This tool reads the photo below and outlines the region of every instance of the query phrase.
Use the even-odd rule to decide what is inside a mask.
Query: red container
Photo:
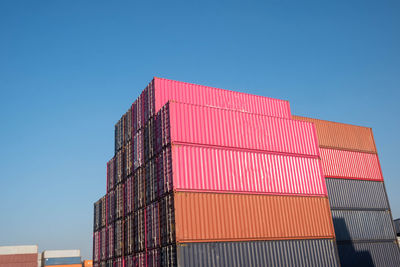
[[[160,138],[164,141],[163,146],[169,143],[187,143],[255,150],[304,155],[315,156],[319,155],[315,129],[312,123],[249,113],[224,109],[186,104],[173,102],[169,102],[162,110],[157,113],[156,119],[158,126],[168,127],[156,132],[164,136]],[[169,123],[160,124],[160,121],[169,119]],[[165,116],[169,118],[157,118]],[[161,150],[159,146],[157,150]]]
[[[360,152],[320,148],[320,153],[322,165],[323,170],[325,177],[334,178],[355,179],[366,180],[383,181],[383,179],[377,154],[366,153]]]
[[[150,116],[157,112],[170,100],[174,100],[180,102],[206,106],[211,106],[244,111],[246,112],[290,119],[291,117],[289,102],[287,101],[275,99],[231,91],[205,86],[198,85],[159,78],[155,77],[144,91],[153,91],[148,93],[152,99],[149,99],[150,102],[149,107],[150,112],[154,111],[155,112],[148,115]]]
[[[327,194],[325,183],[318,158],[302,157],[259,152],[184,145],[172,145],[172,152],[169,160],[167,156],[165,161],[172,162],[172,169],[168,169],[168,163],[163,166],[170,173],[165,176],[158,177],[162,186],[159,190],[164,190],[164,193],[170,191],[172,186],[169,180],[173,176],[173,188],[177,190],[192,191],[226,192],[245,193],[249,192],[253,193],[270,194],[307,195],[326,196]]]

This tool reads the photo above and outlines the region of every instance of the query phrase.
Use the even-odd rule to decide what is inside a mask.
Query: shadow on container
[[[356,250],[351,241],[351,237],[344,219],[340,218],[333,218],[333,220],[335,227],[336,236],[340,236],[340,240],[347,240],[345,241],[337,241],[339,258],[342,267],[347,267],[360,266],[367,267],[371,266],[371,267],[375,266],[372,258],[370,252],[361,250]]]

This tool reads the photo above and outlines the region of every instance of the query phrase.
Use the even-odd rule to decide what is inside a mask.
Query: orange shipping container
[[[334,233],[332,219],[328,199],[324,197],[309,197],[245,194],[228,194],[181,192],[175,192],[175,226],[177,242],[206,242],[229,241],[260,240],[305,239],[334,238]]]
[[[329,148],[349,150],[362,152],[377,153],[373,136],[372,129],[370,128],[335,122],[328,121],[298,116],[292,116],[293,119],[298,120],[310,122],[314,123],[316,128],[319,144],[319,146],[325,148]]]
[[[83,267],[92,267],[93,265],[93,261],[91,260],[84,260],[83,265]]]

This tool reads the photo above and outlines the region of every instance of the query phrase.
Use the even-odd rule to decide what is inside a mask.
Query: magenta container
[[[169,148],[163,150],[163,171],[167,175],[159,176],[159,191],[165,193],[173,190],[220,192],[300,195],[327,196],[325,181],[320,166],[320,159],[313,157],[303,157],[271,153],[267,153],[190,145],[172,145],[171,151]]]
[[[163,146],[169,143],[188,143],[212,146],[226,147],[255,150],[312,156],[319,156],[318,146],[315,129],[312,123],[249,113],[218,108],[200,106],[174,102],[170,102],[158,112],[156,118],[156,124],[165,128],[161,130],[157,130],[157,134],[162,136],[157,138],[163,141]],[[156,145],[160,146],[160,141],[156,141]],[[157,150],[161,150],[159,146]]]
[[[331,149],[324,148],[320,148],[320,153],[323,172],[325,177],[334,178],[354,179],[365,180],[383,181],[383,178],[377,154]]]
[[[144,91],[151,90],[150,97],[150,111],[154,111],[154,113],[149,114],[150,116],[157,112],[170,100],[174,100],[180,102],[206,106],[222,107],[222,108],[245,111],[246,112],[290,119],[291,117],[290,106],[288,101],[259,96],[237,92],[199,85],[159,78],[155,77]]]

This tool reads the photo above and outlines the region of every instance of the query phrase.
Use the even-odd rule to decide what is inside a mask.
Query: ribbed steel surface
[[[257,240],[302,239],[333,238],[334,233],[328,200],[323,197],[305,197],[238,194],[198,193],[176,192],[174,196],[176,242],[205,242],[224,241]]]
[[[332,210],[332,215],[337,241],[354,240],[395,240],[395,235],[391,218],[389,211],[369,211],[365,210],[361,211],[353,210]]]
[[[44,266],[59,265],[77,264],[80,264],[81,262],[81,257],[65,257],[61,258],[53,258],[45,259],[44,264]]]
[[[316,128],[319,144],[322,147],[357,151],[373,153],[377,153],[376,152],[375,144],[371,128],[358,126],[347,124],[316,119],[297,116],[292,116],[293,119],[298,120],[310,122],[314,123]]]
[[[387,210],[389,207],[383,182],[368,181],[362,180],[354,180],[342,179],[326,178],[326,183],[331,209],[339,208],[340,209],[382,209]]]
[[[325,177],[340,178],[372,180],[383,181],[382,173],[381,172],[378,157],[376,154],[365,153],[352,151],[348,151],[332,149],[320,148],[320,153],[322,165]]]
[[[173,184],[175,189],[202,191],[248,192],[259,193],[286,194],[322,195],[326,196],[326,191],[325,182],[321,172],[319,160],[316,158],[298,157],[294,156],[225,149],[205,147],[181,145],[172,145]]]
[[[391,242],[375,242],[340,244],[338,245],[338,249],[340,261],[342,267],[352,267],[356,266],[371,267],[377,266],[382,267],[396,267],[400,266],[400,253],[398,245],[393,241]]]
[[[183,244],[177,245],[177,266],[182,267],[190,266],[191,267],[202,267],[209,266],[218,267],[277,266],[285,266],[308,267],[313,266],[317,267],[324,266],[339,266],[338,260],[336,254],[334,240],[323,239],[321,240],[296,240],[274,241],[235,242],[211,243],[201,243]]]
[[[169,111],[170,124],[165,126],[170,128],[170,137],[172,142],[181,142],[226,147],[230,147],[295,154],[301,154],[314,156],[318,156],[318,144],[316,138],[314,126],[311,123],[243,112],[224,109],[179,103],[171,102],[166,106]],[[161,116],[162,111],[157,115]],[[168,132],[168,129],[161,132]]]
[[[290,107],[288,101],[253,95],[210,87],[165,79],[155,77],[148,87],[148,90],[154,91],[150,105],[154,105],[154,112],[158,112],[169,100],[174,100],[181,102],[206,106],[223,107],[223,108],[239,110],[247,112],[291,119]]]

